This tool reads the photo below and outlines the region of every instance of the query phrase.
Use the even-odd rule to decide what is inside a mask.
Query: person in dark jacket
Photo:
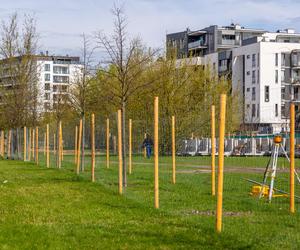
[[[149,159],[151,155],[152,150],[153,142],[148,133],[146,136],[146,137],[143,142],[143,147],[147,148],[146,149],[147,157]]]

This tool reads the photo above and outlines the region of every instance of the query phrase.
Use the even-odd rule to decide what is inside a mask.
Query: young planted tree
[[[7,22],[2,22],[0,29],[1,38],[0,43],[0,53],[1,59],[0,63],[1,85],[1,114],[2,124],[5,124],[7,128],[12,128],[16,129],[16,133],[13,134],[13,152],[16,152],[20,158],[20,146],[19,131],[20,127],[27,125],[31,126],[35,126],[38,120],[38,86],[37,86],[39,77],[37,73],[38,66],[35,55],[37,47],[38,37],[36,30],[35,22],[34,18],[27,16],[24,17],[24,21],[20,30],[17,14],[11,15]]]
[[[82,36],[83,45],[82,46],[82,65],[78,66],[76,70],[74,79],[71,80],[69,97],[70,103],[76,112],[82,120],[82,130],[81,153],[81,158],[80,169],[83,173],[84,170],[85,142],[85,122],[86,114],[88,110],[88,106],[91,90],[90,90],[93,85],[91,84],[92,78],[91,73],[92,63],[94,48],[91,48],[91,43],[89,38],[84,34]]]
[[[138,38],[130,39],[130,38],[127,32],[127,22],[123,7],[114,6],[112,12],[114,19],[114,30],[112,35],[108,36],[100,32],[97,35],[98,48],[104,49],[108,59],[104,61],[105,65],[99,70],[106,75],[107,81],[100,82],[102,99],[108,100],[116,108],[114,110],[121,109],[122,113],[122,143],[123,165],[123,186],[127,187],[126,154],[126,108],[131,97],[141,89],[146,88],[154,82],[153,79],[146,79],[142,77],[147,68],[153,61],[154,56],[157,54],[157,50],[147,49]]]

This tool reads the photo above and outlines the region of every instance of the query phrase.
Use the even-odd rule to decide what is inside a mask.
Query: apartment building
[[[40,113],[52,110],[55,104],[59,102],[64,98],[58,98],[60,97],[69,94],[70,87],[78,79],[82,76],[82,64],[79,57],[63,56],[58,56],[50,55],[46,52],[34,56],[30,59],[30,63],[32,70],[29,82],[37,82],[38,92],[38,112]],[[3,87],[4,86],[9,90],[12,86],[12,82],[17,85],[18,77],[19,73],[18,69],[22,62],[22,57],[14,57],[9,63],[7,59],[1,61],[1,66],[0,81]]]
[[[229,76],[232,82],[232,90],[240,93],[242,105],[244,111],[241,123],[245,129],[253,129],[263,133],[274,133],[289,130],[289,105],[292,100],[296,105],[296,112],[300,114],[300,94],[299,90],[300,84],[300,34],[291,29],[274,32],[267,32],[262,30],[252,29],[246,29],[238,25],[232,25],[222,28],[210,25],[218,32],[214,32],[215,36],[210,37],[209,32],[204,33],[203,40],[192,41],[189,37],[194,33],[190,31],[186,31],[187,42],[186,46],[181,44],[180,40],[175,39],[178,33],[167,35],[167,42],[168,48],[188,48],[185,50],[179,50],[178,59],[188,57],[197,64],[202,65],[210,65],[210,67],[215,68],[219,75],[225,74]],[[201,45],[196,48],[196,42]],[[231,34],[227,33],[230,29]]]
[[[69,91],[72,84],[74,84],[77,79],[80,78],[82,66],[81,62],[79,57],[61,56],[50,56],[46,54],[42,54],[36,57],[37,61],[39,78],[40,78],[39,84],[40,96],[39,103],[41,103],[43,111],[51,110],[56,103],[58,102],[60,95],[67,95]]]

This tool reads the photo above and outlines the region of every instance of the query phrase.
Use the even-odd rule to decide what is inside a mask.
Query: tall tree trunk
[[[58,151],[59,153],[59,120],[57,120],[56,129],[56,136],[55,134],[56,139],[55,152],[56,150],[55,154],[56,152],[56,167],[59,168],[59,156],[60,158]]]
[[[81,172],[84,172],[84,168],[85,154],[85,147],[84,149],[85,143],[85,115],[83,112],[82,117],[82,140],[81,151],[82,149],[81,163],[80,168]]]
[[[122,101],[122,146],[123,164],[123,186],[126,187],[127,187],[127,177],[126,160],[126,112],[125,114],[126,108],[126,102],[124,101]]]

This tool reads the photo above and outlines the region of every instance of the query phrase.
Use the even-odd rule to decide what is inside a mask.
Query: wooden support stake
[[[58,141],[58,147],[59,151],[58,149],[59,159],[58,157],[59,161],[58,167],[59,169],[61,168],[63,157],[62,159],[63,155],[62,150],[63,152],[62,143],[62,123],[63,122],[59,121],[59,129],[58,134],[59,132]]]
[[[123,177],[122,171],[123,171],[122,167],[123,163],[122,148],[122,124],[121,126],[122,115],[121,110],[118,110],[118,147],[119,165],[119,194],[122,194],[123,190],[123,185],[122,181]]]
[[[212,196],[215,196],[215,107],[213,104],[211,107],[211,186],[212,184],[211,188]]]
[[[7,158],[10,159],[11,157],[11,135],[12,133],[11,132],[13,131],[9,130],[8,133],[7,149]]]
[[[25,151],[22,153],[24,154],[23,158],[25,162],[27,159],[26,154],[27,156],[27,129],[25,125],[24,128],[24,139],[23,137],[24,141],[23,143],[24,143],[23,151]]]
[[[295,167],[295,104],[293,103],[291,103],[290,108],[290,211],[291,213],[295,213],[295,179],[294,175]]]
[[[109,168],[110,158],[110,150],[109,152],[110,144],[109,146],[110,142],[110,133],[109,120],[107,117],[106,124],[106,167]]]
[[[155,202],[155,208],[159,209],[159,182],[158,163],[159,165],[158,158],[158,116],[158,97],[155,97],[154,104],[154,184]]]
[[[76,124],[75,129],[75,136],[74,151],[74,164],[77,165],[77,150],[78,136],[78,127]]]
[[[50,166],[50,162],[49,147],[49,124],[47,124],[46,127],[46,165],[48,169]]]
[[[133,173],[132,172],[132,119],[129,119],[129,174]]]
[[[80,166],[80,161],[81,151],[81,147],[82,131],[82,119],[80,119],[79,129],[78,142],[77,151],[78,149],[77,154],[77,165],[76,172],[79,176]]]
[[[176,182],[176,148],[175,131],[175,116],[172,116],[172,183],[175,184]]]
[[[32,134],[32,130],[33,129],[29,128],[29,132],[27,133],[29,133],[28,144],[28,161],[31,161],[31,142]]]
[[[225,118],[226,112],[226,95],[222,94],[220,98],[220,110],[219,131],[219,142],[218,163],[218,180],[217,201],[216,222],[216,231],[220,233],[222,229],[222,213],[223,193],[223,177],[224,157],[224,147],[225,127],[225,122],[226,116]]]
[[[148,157],[147,156],[146,145],[145,147],[144,145],[144,152],[143,150],[144,158]],[[144,139],[148,138],[147,137],[147,133],[144,133]]]
[[[36,163],[38,166],[39,162],[39,150],[38,139],[38,135],[39,131],[37,126],[36,129],[35,137],[37,138],[35,138],[36,142],[35,144],[36,150],[36,157],[35,160],[36,158]]]
[[[95,180],[95,118],[93,113],[91,116],[91,179],[93,183]]]

